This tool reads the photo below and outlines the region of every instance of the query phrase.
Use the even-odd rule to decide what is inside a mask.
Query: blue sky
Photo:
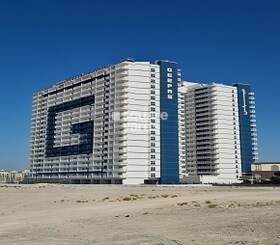
[[[27,169],[32,94],[37,91],[71,76],[105,65],[114,63],[125,57],[131,57],[137,60],[148,60],[167,59],[177,61],[182,70],[183,79],[204,82],[222,82],[228,84],[235,82],[250,83],[256,94],[256,107],[260,161],[280,161],[279,150],[280,142],[280,95],[280,30],[280,1],[254,0],[176,0],[170,1],[140,0],[136,1],[118,0],[113,1],[85,0],[44,0],[0,0],[0,79],[1,83],[0,98],[1,119],[0,124],[0,169]]]

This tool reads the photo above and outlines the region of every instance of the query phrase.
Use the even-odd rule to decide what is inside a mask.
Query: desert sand
[[[204,244],[210,245],[225,244],[280,244],[280,188],[270,187],[222,187],[200,186],[131,186],[101,185],[61,185],[38,184],[34,185],[0,185],[0,244],[118,244],[122,245],[139,244],[173,245]]]

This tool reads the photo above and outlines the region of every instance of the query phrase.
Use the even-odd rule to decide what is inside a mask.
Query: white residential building
[[[177,126],[177,86],[180,76],[176,63],[167,61],[159,61],[154,64],[147,62],[135,62],[131,60],[125,60],[117,64],[105,67],[68,79],[35,94],[33,98],[30,149],[30,165],[31,177],[36,181],[66,181],[70,183],[97,183],[140,184],[145,182],[178,183],[179,179],[178,166],[178,137],[177,130],[160,132],[161,127],[165,128]],[[160,113],[168,110],[168,121],[160,121]],[[168,146],[174,139],[177,145]]]
[[[230,86],[215,83],[209,84],[199,84],[183,82],[179,88],[179,98],[178,102],[179,110],[179,128],[180,168],[182,181],[187,180],[190,182],[215,183],[233,183],[240,182],[240,178],[242,174],[239,123],[238,101],[237,88]]]

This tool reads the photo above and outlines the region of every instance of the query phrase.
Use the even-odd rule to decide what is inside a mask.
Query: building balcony
[[[122,88],[120,89],[128,87],[128,79],[122,79],[117,81],[115,86],[116,88],[117,89]]]
[[[210,171],[212,170],[208,171],[198,170],[197,173],[199,175],[217,175],[220,174],[216,171]]]
[[[116,166],[127,166],[127,162],[125,160],[121,161],[117,161],[115,160],[113,165]]]
[[[128,171],[124,168],[117,168],[119,169],[114,169],[113,173],[116,174],[121,173],[125,173]]]

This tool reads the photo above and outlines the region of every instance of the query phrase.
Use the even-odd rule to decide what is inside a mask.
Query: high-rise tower
[[[38,181],[66,181],[70,183],[113,183],[138,184],[146,182],[175,183],[179,182],[178,161],[177,97],[177,84],[180,77],[176,63],[167,61],[160,61],[155,64],[148,62],[135,62],[131,60],[125,60],[119,63],[105,67],[68,79],[35,94],[33,98],[30,150],[30,167],[32,178]],[[161,112],[167,112],[167,119],[161,120]]]
[[[231,86],[216,83],[208,84],[203,84],[183,82],[179,88],[178,108],[179,116],[179,145],[180,175],[182,181],[197,183],[201,182],[208,183],[233,183],[240,182],[242,175],[250,172],[250,168],[257,155],[257,151],[256,126],[253,94],[247,86],[239,84]]]

